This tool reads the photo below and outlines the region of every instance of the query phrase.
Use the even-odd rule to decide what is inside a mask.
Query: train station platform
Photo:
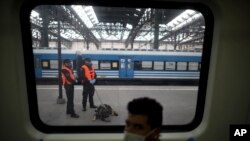
[[[128,102],[135,98],[142,97],[149,97],[155,99],[163,105],[163,124],[166,125],[186,124],[190,122],[193,118],[195,114],[197,97],[198,87],[194,86],[116,86],[96,85],[96,92],[94,96],[94,101],[97,106],[101,104],[97,96],[98,95],[104,104],[108,104],[120,115],[110,117],[111,122],[106,122],[99,120],[93,121],[94,109],[90,109],[89,102],[87,106],[87,111],[82,111],[82,86],[75,86],[74,105],[75,112],[81,117],[77,118],[72,118],[68,115],[66,115],[66,104],[57,104],[58,90],[58,85],[38,85],[37,88],[39,115],[41,119],[45,124],[54,126],[67,125],[89,125],[125,125],[125,121],[127,117],[127,111],[126,107]],[[63,96],[67,101],[64,89],[63,90]]]

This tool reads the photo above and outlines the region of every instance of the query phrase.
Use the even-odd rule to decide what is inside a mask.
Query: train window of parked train
[[[34,58],[34,64],[35,68],[40,68],[41,67],[41,63],[39,58]]]
[[[198,70],[202,69],[201,68],[201,63],[199,62]]]
[[[162,61],[154,61],[154,70],[164,70],[164,62]]]
[[[119,62],[117,61],[112,61],[112,65],[111,69],[113,70],[117,70],[119,67]]]
[[[100,61],[100,70],[111,70],[111,61]]]
[[[133,63],[131,59],[128,59],[127,65],[127,69],[133,69]]]
[[[176,62],[165,62],[165,70],[176,70]]]
[[[141,61],[134,61],[134,70],[141,70],[142,69],[142,65]]]
[[[210,56],[212,33],[212,25],[208,22],[214,22],[210,10],[203,5],[188,3],[183,4],[171,2],[155,1],[146,1],[142,3],[132,3],[125,1],[107,0],[103,1],[95,0],[78,1],[83,5],[71,5],[69,1],[64,5],[59,5],[53,1],[49,4],[32,1],[32,6],[26,4],[22,10],[21,18],[24,45],[23,46],[24,53],[27,85],[31,121],[38,130],[50,133],[63,133],[67,132],[76,133],[92,132],[93,133],[118,132],[122,133],[124,128],[126,115],[126,106],[129,101],[137,97],[150,97],[158,100],[164,106],[163,119],[163,131],[191,131],[200,124],[203,115]],[[119,117],[111,117],[109,123],[97,118],[97,122],[91,121],[96,111],[87,105],[87,111],[82,111],[82,90],[81,77],[74,84],[74,110],[80,115],[79,119],[74,120],[66,114],[66,104],[59,104],[63,98],[67,101],[66,92],[62,86],[61,68],[63,60],[68,59],[72,60],[73,72],[77,77],[81,76],[81,66],[83,58],[90,58],[95,68],[97,76],[95,87],[94,101],[97,106],[105,102],[118,112]]]
[[[187,62],[177,62],[177,70],[181,71],[186,70],[187,70]]]
[[[152,70],[153,68],[153,62],[151,61],[142,61],[141,64],[142,62],[142,66],[141,70]]]
[[[93,60],[91,61],[95,69],[98,70],[99,68],[99,61],[95,60]]]
[[[199,69],[199,63],[197,62],[188,62],[188,70],[193,71],[198,71]]]
[[[42,69],[50,69],[50,65],[49,60],[42,60],[41,63],[42,65]]]
[[[58,69],[58,60],[50,60],[50,69]]]

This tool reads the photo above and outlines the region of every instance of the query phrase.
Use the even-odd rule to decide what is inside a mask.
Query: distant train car
[[[114,79],[165,79],[188,80],[197,80],[199,79],[201,64],[201,53],[197,52],[172,52],[154,51],[150,52],[142,51],[111,51],[99,50],[97,51],[83,51],[81,57],[84,58],[90,58],[92,61],[92,63],[95,67],[98,78],[107,80]],[[35,59],[35,68],[36,78],[39,79],[58,78],[58,55],[57,50],[43,50],[35,49],[33,51]],[[71,59],[73,62],[73,68],[76,75],[77,73],[76,71],[79,66],[77,66],[77,56],[76,51],[68,50],[62,50],[62,59]]]

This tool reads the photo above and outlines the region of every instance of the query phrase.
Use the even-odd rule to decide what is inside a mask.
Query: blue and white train
[[[183,80],[199,80],[201,64],[201,52],[176,52],[154,51],[132,51],[106,50],[98,50],[96,51],[83,51],[81,54],[81,58],[90,58],[96,70],[97,75],[98,79],[102,79],[106,80],[110,79],[160,79]],[[33,51],[34,55],[36,79],[58,78],[58,55],[57,50],[42,49],[34,49]],[[67,59],[71,59],[73,62],[73,68],[76,75],[77,73],[77,58],[79,54],[72,50],[62,50],[62,60]]]

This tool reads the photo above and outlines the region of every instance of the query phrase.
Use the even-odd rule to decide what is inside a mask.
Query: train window
[[[40,68],[41,66],[40,59],[38,58],[34,58],[34,64],[35,68]]]
[[[141,70],[142,69],[142,65],[141,61],[134,61],[134,70]]]
[[[199,63],[198,70],[202,69],[201,68],[201,63]]]
[[[124,64],[126,63],[125,59],[120,59],[120,69],[125,69],[126,65]]]
[[[176,62],[165,62],[165,70],[176,70]]]
[[[203,116],[211,48],[213,25],[213,17],[211,11],[205,6],[201,4],[167,2],[146,0],[142,3],[131,3],[126,1],[104,0],[106,1],[93,0],[80,1],[74,4],[69,1],[64,5],[62,0],[59,4],[55,1],[48,3],[44,1],[25,3],[22,11],[21,18],[24,55],[30,116],[31,122],[37,129],[47,133],[84,133],[89,132],[93,133],[118,132],[122,133],[127,115],[126,104],[136,97],[148,97],[153,98],[160,102],[164,107],[162,128],[164,132],[171,131],[176,132],[193,130],[200,124]],[[90,58],[95,68],[97,76],[95,87],[94,101],[97,106],[107,103],[118,112],[119,117],[110,117],[111,122],[107,123],[100,119],[92,120],[96,111],[87,105],[87,111],[82,111],[82,93],[81,68],[83,58]],[[81,116],[75,120],[66,114],[66,104],[60,104],[67,100],[66,92],[62,86],[62,62],[66,59],[71,59],[73,72],[77,77],[74,87],[74,108],[76,113]]]
[[[199,63],[197,62],[189,62],[188,65],[188,70],[194,71],[198,71],[199,69]]]
[[[91,61],[94,66],[94,67],[97,71],[99,68],[99,64],[98,60],[93,60]]]
[[[112,70],[117,70],[119,66],[119,65],[118,61],[112,61]]]
[[[50,69],[50,67],[49,60],[43,60],[41,61],[42,67],[42,69]]]
[[[50,60],[50,69],[58,69],[58,60]]]
[[[164,70],[164,62],[163,61],[159,62],[160,61],[154,61],[154,70]]]
[[[128,59],[128,63],[127,61],[128,65],[127,63],[127,69],[132,69],[133,65],[133,63],[131,59]]]
[[[142,70],[152,70],[153,68],[153,64],[152,66],[153,62],[151,61],[143,61],[141,62],[142,64]]]
[[[100,61],[100,69],[103,70],[111,70],[111,61]]]
[[[187,70],[187,62],[177,62],[177,70]]]

